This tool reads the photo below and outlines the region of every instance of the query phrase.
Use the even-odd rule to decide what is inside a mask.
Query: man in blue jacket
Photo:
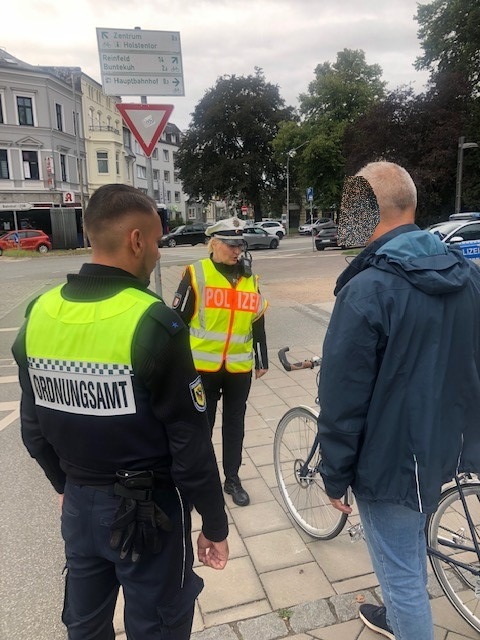
[[[417,190],[409,174],[400,166],[385,161],[368,164],[358,173],[369,183],[378,204],[380,218],[365,248],[339,277],[336,290],[337,299],[325,340],[319,391],[321,411],[318,424],[323,458],[321,471],[328,497],[336,508],[348,513],[352,510],[340,500],[350,485],[356,497],[372,562],[382,590],[385,606],[361,605],[360,616],[366,625],[386,637],[407,640],[434,640],[433,624],[426,586],[426,551],[424,531],[426,515],[436,510],[442,484],[451,480],[457,471],[480,471],[480,433],[478,427],[478,408],[480,404],[480,270],[456,249],[447,247],[432,233],[420,230],[414,223]]]

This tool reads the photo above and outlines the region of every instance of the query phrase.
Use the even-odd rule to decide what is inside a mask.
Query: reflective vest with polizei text
[[[158,299],[146,292],[132,288],[128,288],[109,298],[94,302],[67,301],[61,294],[62,285],[41,296],[32,308],[26,330],[26,350],[30,378],[37,406],[70,414],[95,417],[134,415],[137,410],[133,384],[132,355],[132,341],[139,321],[151,305],[157,303]]]
[[[252,328],[252,323],[266,311],[267,303],[258,291],[258,276],[241,277],[235,287],[216,269],[211,259],[207,258],[189,266],[196,301],[194,314],[190,323],[190,344],[195,365],[198,371],[216,372],[225,364],[226,370],[232,373],[244,373],[252,370],[254,362]]]

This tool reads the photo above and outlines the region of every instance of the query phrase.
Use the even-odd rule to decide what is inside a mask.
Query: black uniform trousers
[[[242,451],[244,436],[244,429],[246,405],[251,385],[252,372],[242,373],[230,373],[223,367],[217,372],[200,372],[205,392],[207,405],[207,414],[211,430],[213,432],[218,401],[223,395],[222,412],[222,462],[226,480],[238,480],[238,474],[242,460]]]
[[[162,551],[156,555],[147,553],[134,563],[129,556],[121,561],[118,550],[109,548],[110,526],[121,499],[87,486],[80,486],[67,482],[65,489],[62,517],[62,533],[65,543],[67,567],[63,621],[67,627],[69,640],[114,640],[113,617],[119,586],[123,588],[125,603],[125,629],[128,640],[186,640],[190,638],[195,599],[203,587],[203,580],[192,571],[193,555],[190,532],[191,526],[189,507],[184,509],[180,497],[175,490],[154,490],[155,500],[172,520],[173,532],[162,532]]]

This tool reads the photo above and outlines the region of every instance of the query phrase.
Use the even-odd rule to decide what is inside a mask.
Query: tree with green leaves
[[[300,95],[300,110],[306,121],[314,121],[324,118],[336,122],[346,124],[354,121],[356,117],[366,112],[372,103],[380,99],[384,94],[386,83],[381,80],[382,70],[378,64],[367,65],[364,51],[358,50],[345,49],[337,53],[336,63],[325,62],[318,65],[315,70],[315,79],[309,84],[308,93]]]
[[[274,143],[278,159],[285,159],[288,152],[302,145],[295,158],[290,164],[291,170],[292,198],[295,198],[294,184],[298,186],[297,197],[309,186],[314,188],[315,204],[324,210],[336,208],[339,203],[345,172],[345,164],[342,141],[346,127],[382,98],[385,90],[385,82],[381,81],[382,70],[378,64],[367,65],[364,51],[345,49],[338,53],[335,63],[325,62],[316,66],[314,80],[308,85],[308,92],[300,95],[300,106],[301,118],[300,122],[290,122],[282,126]]]
[[[253,206],[256,221],[262,219],[262,203],[281,186],[282,170],[274,158],[274,152],[271,144],[277,133],[281,122],[292,118],[292,109],[286,108],[277,86],[267,82],[262,71],[257,68],[254,75],[242,76],[220,76],[213,87],[208,90],[196,106],[191,123],[182,140],[176,159],[180,178],[186,191],[190,196],[208,201],[212,196],[233,199]]]
[[[436,80],[425,93],[416,96],[412,89],[403,87],[392,92],[345,130],[342,147],[346,160],[347,173],[352,176],[368,161],[385,160],[401,164],[411,173],[418,190],[417,220],[421,226],[444,219],[454,210],[454,204],[457,150],[457,141],[471,117],[471,101],[468,84],[462,74],[446,73],[437,73]],[[475,196],[472,190],[478,171],[466,171],[464,182],[464,203],[469,204]],[[473,152],[467,161],[474,163]]]
[[[436,71],[463,73],[470,83],[473,90],[477,92],[480,88],[480,3],[476,0],[434,0],[428,4],[418,5],[416,19],[419,25],[418,35],[424,53],[416,61],[416,69],[429,69],[434,75]]]

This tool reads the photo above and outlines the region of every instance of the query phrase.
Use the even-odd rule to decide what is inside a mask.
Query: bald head
[[[384,161],[369,163],[356,174],[364,177],[370,184],[376,197],[380,212],[380,222],[370,240],[371,241],[390,230],[402,225],[414,223],[417,200],[417,191],[414,183],[409,173],[402,167],[396,164]]]

